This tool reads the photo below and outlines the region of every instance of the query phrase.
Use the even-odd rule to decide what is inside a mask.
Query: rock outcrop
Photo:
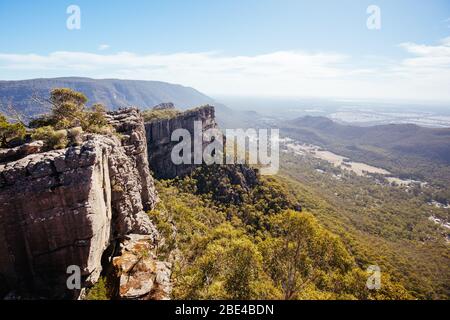
[[[31,298],[60,298],[73,299],[82,297],[86,289],[93,285],[106,270],[108,281],[113,278],[115,297],[121,299],[169,299],[171,290],[171,263],[157,260],[158,245],[164,242],[146,212],[154,208],[158,200],[151,171],[159,178],[173,178],[190,174],[198,165],[193,161],[189,164],[175,165],[171,158],[172,149],[178,142],[171,142],[171,135],[177,129],[185,129],[194,136],[194,121],[201,121],[200,133],[210,129],[217,129],[213,107],[206,106],[185,112],[168,119],[157,119],[145,124],[139,110],[131,108],[108,113],[107,117],[116,134],[110,135],[82,134],[77,146],[48,152],[42,152],[43,143],[38,141],[26,144],[13,149],[0,150],[0,296]],[[245,184],[254,182],[254,171],[238,170],[236,174],[229,174],[230,181]],[[68,271],[78,267],[81,275],[81,286],[75,289],[67,287]],[[160,109],[174,108],[170,103],[156,107]],[[208,142],[201,140],[202,152]]]
[[[81,271],[81,289],[88,287],[97,281],[102,270],[102,261],[110,261],[114,252],[111,248],[131,235],[143,235],[151,247],[157,245],[159,234],[144,210],[152,209],[158,199],[148,167],[145,131],[142,118],[136,109],[127,109],[110,114],[110,121],[120,136],[85,135],[80,146],[43,153],[30,154],[20,159],[0,165],[0,290],[2,295],[11,290],[29,293],[31,297],[58,298],[78,298],[82,290],[67,289],[67,267],[78,266]],[[152,257],[153,263],[157,265],[156,257]],[[159,274],[155,268],[151,274]]]
[[[212,195],[213,199],[219,202],[238,205],[244,202],[245,197],[260,183],[259,172],[255,169],[243,164],[236,164],[232,165],[205,165],[194,171],[192,175],[196,182],[196,189],[198,194],[208,194]]]
[[[157,105],[152,108],[152,110],[166,110],[170,109],[171,110],[176,109],[174,104],[170,102],[166,102],[168,103],[162,103]]]
[[[118,279],[118,295],[121,299],[132,300],[146,300],[150,299],[163,300],[169,299],[172,287],[170,280],[171,270],[171,265],[169,262],[157,261],[155,246],[153,244],[152,240],[149,236],[141,235],[129,235],[121,245],[120,255],[113,259],[114,272]]]
[[[24,144],[13,148],[7,149],[0,149],[0,163],[4,163],[14,161],[22,158],[28,155],[37,153],[41,152],[42,149],[44,144],[42,141],[32,141],[34,142],[26,143]]]
[[[171,154],[173,147],[179,143],[171,141],[171,137],[173,132],[178,129],[186,129],[194,136],[194,125],[195,121],[202,121],[202,132],[211,129],[217,129],[217,124],[215,118],[215,111],[213,106],[205,106],[196,109],[190,110],[171,118],[165,119],[156,119],[146,123],[145,125],[147,137],[148,151],[148,155],[150,167],[157,178],[170,179],[177,177],[184,176],[190,173],[198,166],[194,164],[193,154],[190,155],[192,160],[190,164],[174,164],[171,158]],[[192,150],[194,150],[194,139],[192,139]],[[206,145],[207,142],[203,142],[202,151]]]
[[[153,177],[151,176],[149,168],[146,134],[146,130],[144,126],[142,117],[137,109],[127,109],[116,112],[109,113],[109,123],[115,128],[116,132],[120,134],[125,153],[131,158],[138,172],[138,182],[142,187],[141,193],[144,209],[147,210],[153,209],[157,201],[157,197],[155,191]]]

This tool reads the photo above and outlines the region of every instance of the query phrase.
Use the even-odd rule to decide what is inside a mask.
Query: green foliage
[[[89,289],[85,298],[85,300],[110,300],[109,293],[108,295],[107,281],[102,276],[95,285]]]
[[[66,148],[69,142],[67,135],[67,130],[56,130],[50,126],[45,126],[47,127],[42,127],[35,129],[31,136],[33,140],[40,140],[44,141],[44,149],[50,150]]]
[[[277,298],[277,291],[272,285],[269,279],[262,269],[262,257],[256,246],[246,235],[241,233],[229,224],[221,224],[205,236],[196,238],[192,244],[198,254],[180,276],[174,293],[178,298],[187,299],[231,299],[235,300],[248,299],[264,299]]]
[[[174,109],[159,109],[157,110],[148,110],[143,112],[144,122],[149,122],[154,120],[167,119],[172,118],[182,113],[178,110]]]
[[[51,91],[49,101],[52,106],[51,114],[46,114],[32,120],[30,123],[30,128],[36,128],[44,126],[53,126],[56,130],[67,129],[76,127],[80,127],[85,131],[95,133],[100,132],[109,125],[105,116],[106,112],[106,108],[100,104],[95,104],[88,108],[85,106],[87,99],[83,94],[67,88],[58,88]]]
[[[277,179],[270,177],[264,177],[260,180],[264,182],[257,185],[252,191],[252,203],[258,211],[261,211],[267,214],[279,213],[283,210],[290,209],[299,208],[299,200],[294,197],[288,190],[285,184],[281,181]]]
[[[24,125],[20,122],[14,123],[10,123],[4,115],[0,113],[0,147],[5,148],[9,146],[12,142],[16,141],[20,141],[24,139],[26,133],[26,129]]]
[[[51,91],[50,101],[56,106],[59,106],[65,104],[84,105],[87,101],[87,99],[85,95],[81,93],[68,88],[56,88]]]
[[[198,194],[209,194],[213,200],[222,203],[234,204],[235,205],[241,204],[249,198],[252,187],[256,186],[257,180],[256,173],[250,169],[247,173],[248,177],[245,176],[241,166],[206,165],[203,165],[195,170],[192,175],[194,185]]]
[[[428,128],[407,124],[385,125],[366,127],[339,124],[323,117],[305,117],[292,122],[283,123],[283,129],[290,137],[302,142],[317,145],[337,154],[344,156],[358,162],[365,163],[388,170],[400,178],[431,181],[440,187],[446,188],[450,179],[450,146],[448,142],[450,138],[450,128]]]
[[[179,258],[174,268],[172,278],[174,282],[173,298],[178,299],[356,299],[412,299],[411,295],[400,285],[390,281],[389,275],[383,273],[383,285],[380,291],[372,291],[366,288],[367,274],[340,239],[320,225],[311,214],[292,210],[285,208],[298,201],[286,183],[280,178],[262,179],[258,184],[248,189],[243,201],[237,205],[220,202],[214,195],[214,190],[204,194],[199,192],[196,179],[191,176],[181,180],[156,182],[162,203],[149,215],[170,245],[170,250],[177,250]]]
[[[291,209],[302,210],[298,200],[291,194],[287,190],[283,183],[275,179],[260,177],[251,169],[239,165],[235,166],[231,166],[212,165],[210,166],[203,166],[195,170],[190,178],[186,178],[176,185],[182,190],[199,194],[216,203],[230,216],[232,212],[242,221],[249,232],[258,232],[267,222],[269,215],[278,213],[287,209]]]
[[[50,96],[50,101],[52,105],[52,117],[55,124],[55,129],[64,129],[81,126],[82,127],[86,125],[85,103],[87,102],[87,98],[83,94],[67,88],[56,88],[51,91]]]
[[[76,145],[81,144],[81,132],[86,132],[102,134],[113,134],[114,130],[108,124],[106,117],[106,108],[100,104],[95,104],[88,108],[85,106],[87,99],[83,94],[67,88],[59,88],[51,90],[49,102],[52,105],[51,114],[47,114],[34,119],[30,123],[30,127],[35,129],[32,135],[32,139],[39,139],[44,140],[47,150],[64,148],[68,145],[69,141]]]
[[[445,229],[429,221],[429,216],[436,216],[447,222],[450,218],[448,210],[431,206],[427,203],[437,194],[431,186],[394,187],[380,183],[372,177],[360,177],[348,172],[343,171],[326,162],[306,157],[283,154],[281,159],[283,175],[289,190],[301,195],[302,206],[316,217],[324,227],[338,235],[355,258],[358,266],[379,265],[383,273],[387,272],[417,298],[428,299],[447,299],[450,294],[446,280],[450,272],[450,257]],[[316,171],[317,167],[325,171],[320,173]],[[440,190],[445,199],[444,190]],[[340,175],[338,180],[336,174]]]
[[[162,260],[166,260],[171,252],[176,248],[175,230],[171,220],[172,218],[168,211],[163,202],[159,202],[156,208],[148,213],[151,219],[155,224],[158,230],[164,237],[164,242],[159,244],[157,248],[157,253],[158,257]]]
[[[94,104],[90,109],[90,111],[86,112],[84,116],[84,125],[83,129],[88,132],[97,133],[104,133],[112,129],[108,126],[108,122],[105,116],[106,112],[106,107],[101,104]]]
[[[34,129],[41,127],[50,126],[54,127],[56,124],[55,118],[51,115],[47,114],[45,114],[31,120],[28,125],[29,128]]]
[[[291,211],[287,211],[272,217],[270,223],[272,237],[269,237],[260,244],[265,257],[267,271],[276,282],[283,288],[284,298],[289,299],[297,298],[304,286],[315,279],[331,273],[339,273],[346,274],[355,263],[337,237],[333,236],[318,225],[314,218],[310,215]]]

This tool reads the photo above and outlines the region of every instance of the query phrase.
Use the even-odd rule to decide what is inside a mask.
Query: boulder
[[[0,149],[0,163],[3,163],[17,160],[32,154],[39,153],[42,149],[44,145],[43,141],[34,141],[32,142],[23,144],[14,148],[6,149]]]

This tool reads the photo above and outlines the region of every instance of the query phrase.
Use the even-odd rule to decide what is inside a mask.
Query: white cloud
[[[421,75],[436,82],[443,78],[449,79],[450,71],[450,37],[442,39],[437,45],[427,45],[411,43],[403,43],[399,45],[414,56],[404,59],[395,69],[396,71],[405,73],[405,74],[413,76]],[[446,84],[449,85],[448,81]]]
[[[106,44],[102,44],[100,45],[99,45],[98,49],[99,51],[103,51],[109,49],[110,47],[110,45]]]
[[[140,55],[128,52],[109,54],[100,54],[84,52],[55,52],[47,55],[25,54],[0,54],[0,71],[2,75],[21,75],[22,77],[67,76],[73,75],[100,78],[117,78],[167,81],[194,87],[208,94],[218,93],[225,94],[294,96],[324,96],[367,98],[396,98],[450,100],[450,38],[446,38],[434,46],[406,43],[399,45],[409,57],[398,61],[381,58],[376,61],[372,56],[362,63],[349,56],[337,53],[314,53],[299,51],[282,51],[250,56],[233,56],[212,52],[161,54]]]

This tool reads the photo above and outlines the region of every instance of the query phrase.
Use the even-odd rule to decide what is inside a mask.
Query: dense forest
[[[422,187],[417,185],[407,187],[386,185],[369,176],[362,177],[348,171],[337,168],[329,163],[309,157],[283,154],[282,173],[292,190],[302,194],[302,206],[313,214],[326,228],[339,235],[342,240],[360,263],[376,264],[393,275],[395,279],[402,283],[415,297],[425,299],[445,299],[449,298],[450,254],[448,247],[448,230],[429,220],[430,217],[437,217],[445,221],[449,221],[449,210],[430,205],[429,201],[437,196],[435,189],[429,186]]]
[[[294,191],[285,178],[263,178],[250,188],[234,183],[229,175],[230,169],[206,167],[197,170],[192,176],[181,179],[157,182],[161,200],[158,209],[149,213],[165,236],[167,240],[160,250],[161,255],[173,254],[177,258],[173,278],[175,285],[173,293],[173,299],[411,299],[415,297],[386,272],[382,272],[382,285],[380,290],[369,290],[365,285],[370,274],[365,271],[368,264],[350,251],[348,246],[335,234],[326,229],[309,209],[304,211],[298,203],[308,204],[310,195]],[[243,195],[232,202],[222,200],[234,194]],[[205,178],[211,182],[208,188],[202,182]],[[216,190],[227,190],[226,194],[217,194]]]

